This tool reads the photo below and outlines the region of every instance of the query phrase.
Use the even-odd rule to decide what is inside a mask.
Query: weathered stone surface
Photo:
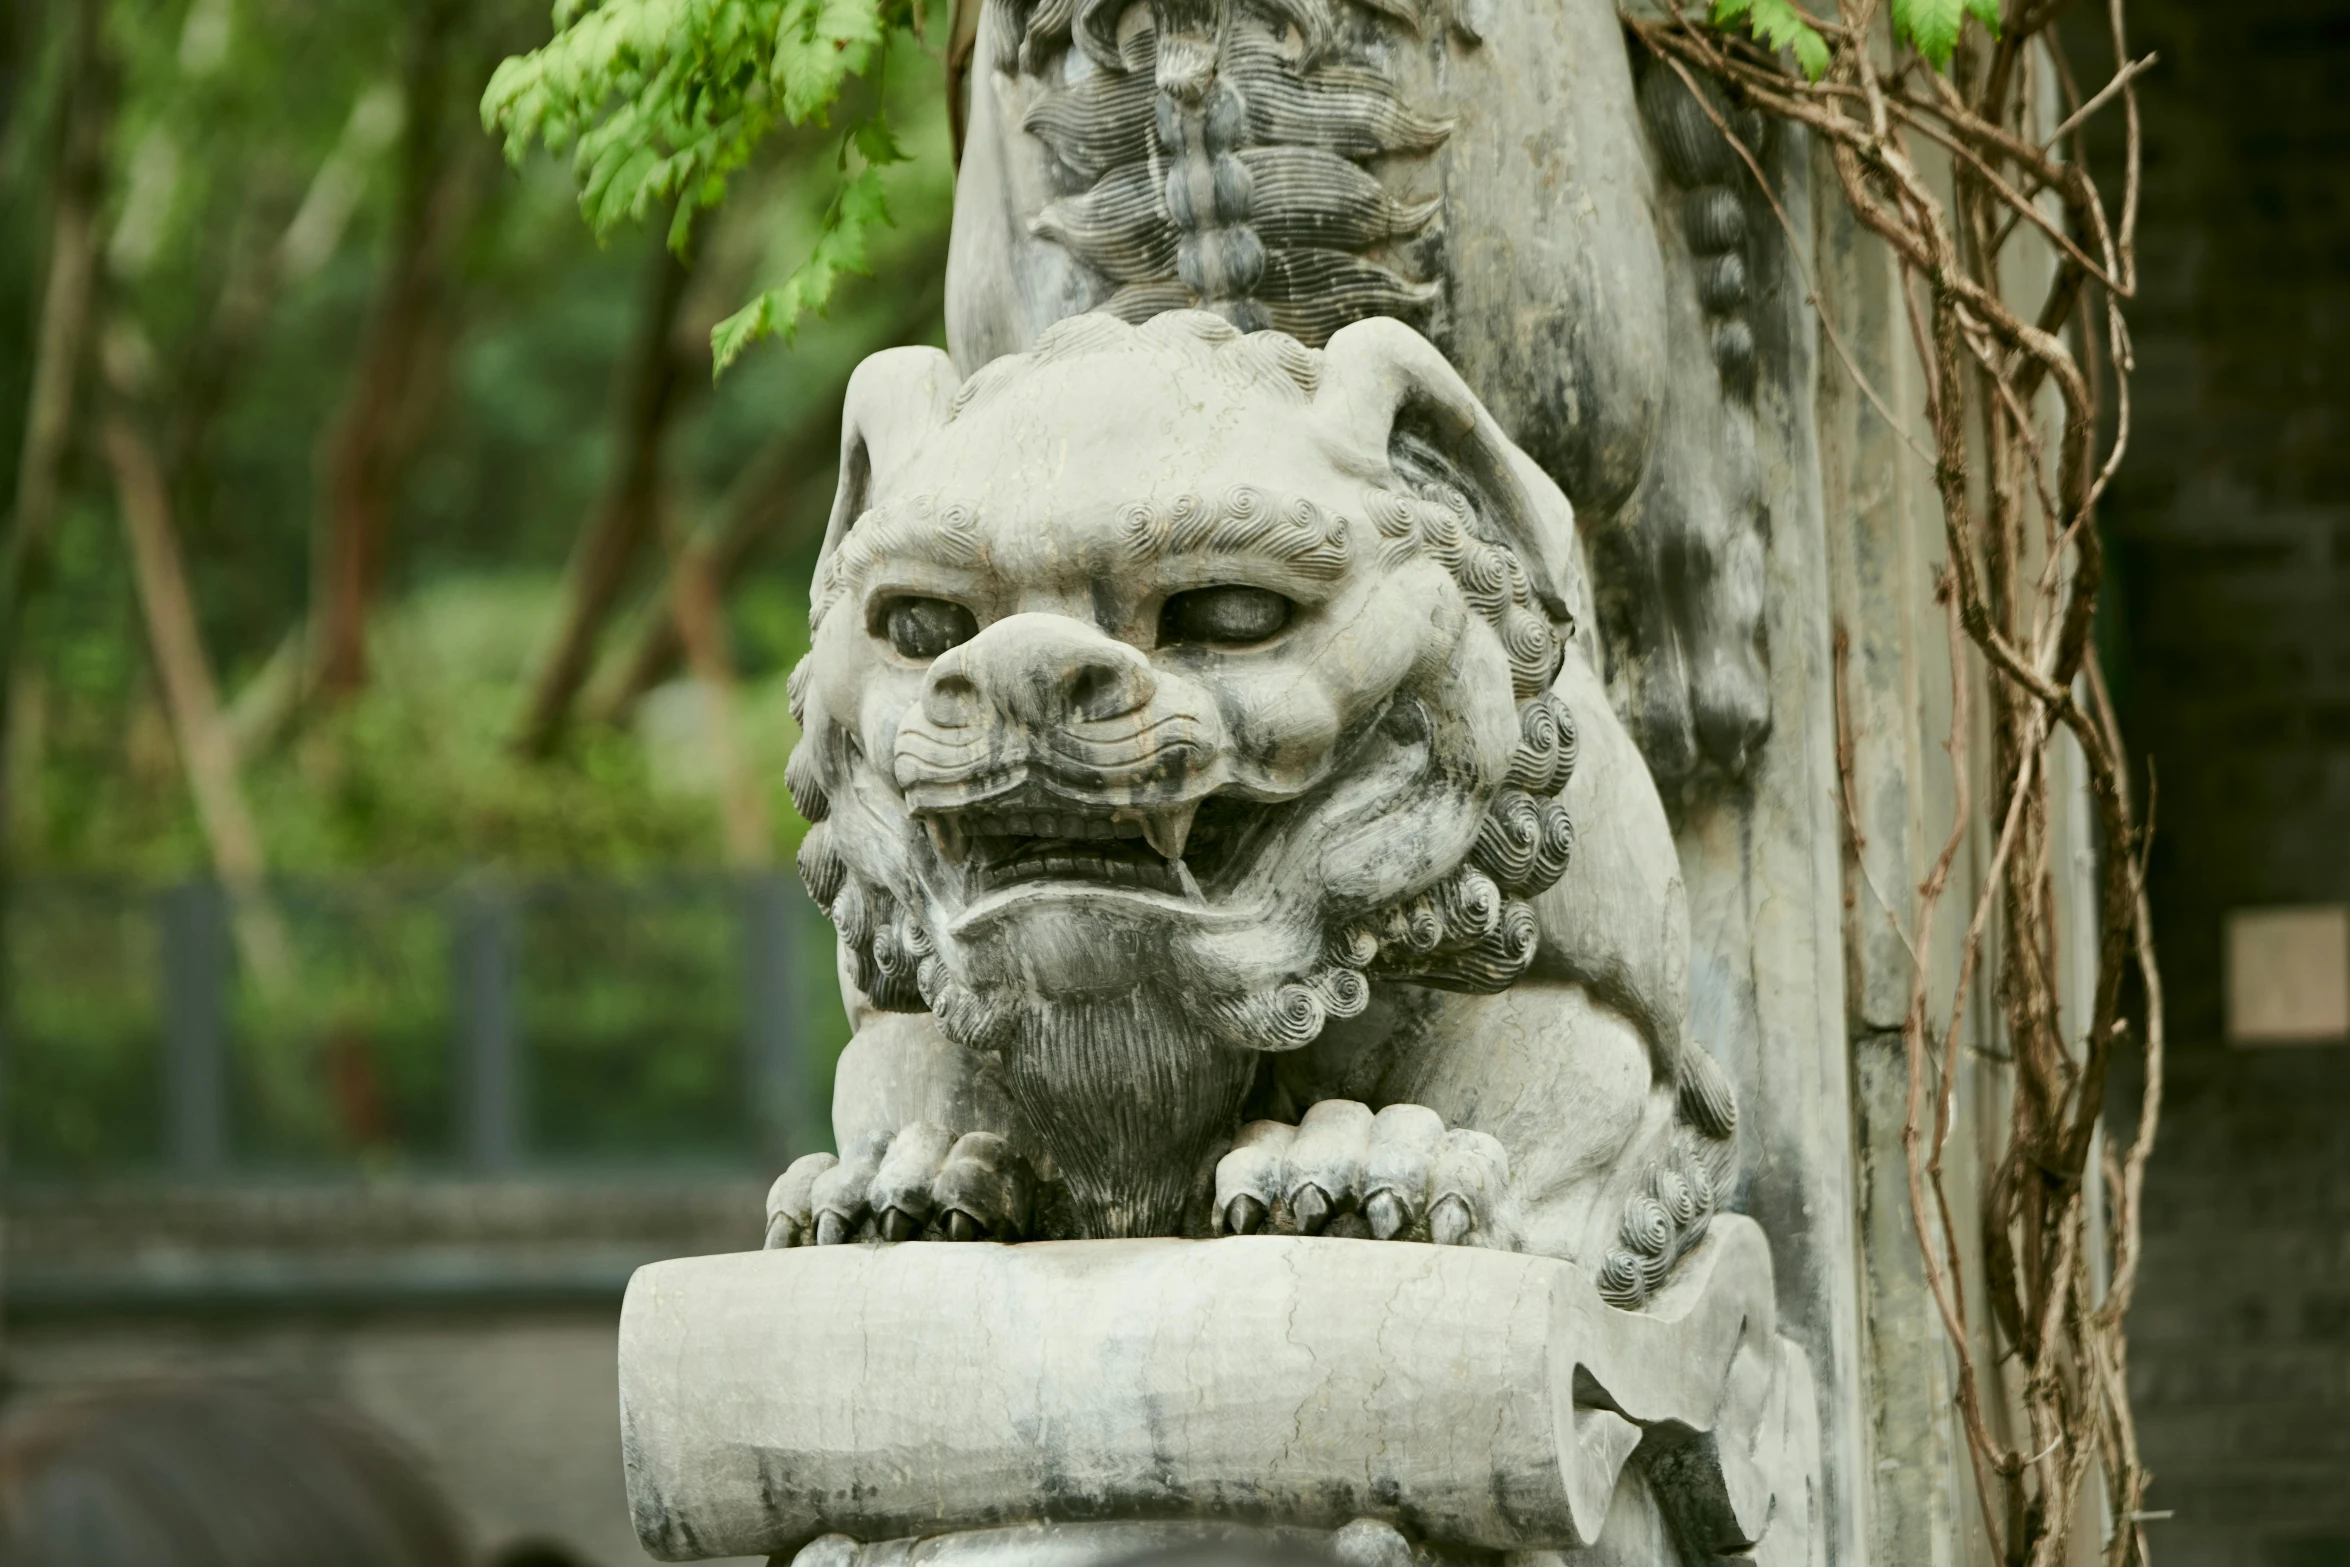
[[[834,1154],[797,1162],[770,1191],[766,1259],[714,1259],[641,1277],[623,1347],[638,1524],[658,1551],[800,1550],[800,1567],[1107,1561],[1140,1545],[1237,1529],[1322,1531],[1380,1567],[1510,1552],[1520,1563],[1840,1559],[1861,1538],[1848,1088],[1843,1050],[1828,584],[1807,322],[1725,122],[1784,178],[1803,157],[1632,52],[1602,0],[1417,6],[1382,0],[992,0],[982,16],[950,282],[950,356],[900,350],[861,370],[845,413],[841,489],[818,568],[789,785],[812,823],[802,870],[838,926],[855,1039],[839,1066]],[[1793,178],[1788,239],[1809,220]]]
[[[862,1258],[841,1242],[1083,1239],[1095,1245],[1011,1253],[1009,1321],[1152,1327],[1044,1370],[1016,1333],[946,1345],[931,1316],[1010,1286],[933,1247],[900,1261],[808,1263],[859,1288],[787,1312],[946,1356],[928,1369],[820,1348],[804,1385],[719,1345],[750,1321],[723,1280],[684,1275],[654,1294],[623,1352],[635,1390],[687,1373],[692,1386],[631,1395],[641,1520],[660,1550],[702,1555],[818,1536],[809,1567],[886,1540],[994,1529],[1005,1561],[1040,1543],[1025,1524],[1184,1517],[1323,1529],[1392,1516],[1440,1550],[1600,1550],[1591,1560],[1653,1561],[1668,1534],[1710,1551],[1755,1548],[1798,1562],[1820,1546],[1816,1402],[1804,1356],[1774,1334],[1776,1286],[1759,1231],[1715,1214],[1735,1182],[1736,1097],[1688,1031],[1687,920],[1673,835],[1647,768],[1602,691],[1574,511],[1425,340],[1391,320],[1344,327],[1321,351],[1195,311],[1131,326],[1103,314],[1066,321],[965,381],[934,351],[884,354],[858,373],[844,422],[843,485],[816,578],[813,649],[792,683],[804,736],[788,781],[812,821],[802,869],[842,931],[843,981],[859,1031],[838,1072],[838,1157],[813,1154],[780,1177],[767,1203],[769,1247]],[[1117,1383],[1119,1353],[1239,1329],[1185,1358],[1189,1433],[1170,1450],[1168,1387]],[[1310,1247],[1268,1277],[1257,1247],[1156,1247],[1160,1277],[1111,1240],[1227,1233]],[[1412,1393],[1412,1323],[1469,1359]],[[1495,1413],[1547,1386],[1571,1398],[1516,1432]],[[1241,1342],[1306,1348],[1290,1385]],[[1393,1319],[1406,1277],[1433,1303]]]
[[[810,1156],[777,1184],[771,1241],[1170,1234],[1338,1224],[1579,1258],[1617,1303],[1644,1300],[1703,1229],[1729,1179],[1737,1110],[1722,1075],[1685,1034],[1687,936],[1678,866],[1661,801],[1591,671],[1573,512],[1424,340],[1392,321],[1358,323],[1321,351],[1182,312],[1133,328],[1101,315],[1067,322],[963,384],[934,352],[885,354],[858,373],[845,425],[844,487],[818,573],[813,650],[793,682],[806,735],[791,777],[813,829],[802,862],[842,931],[860,1036],[841,1063],[835,1121],[843,1156]],[[1179,622],[1231,598],[1277,614],[1241,636]],[[1212,1208],[1205,1176],[1250,1117],[1300,1131],[1252,1135]]]
[[[1767,505],[1753,409],[1757,382],[1787,374],[1747,309],[1759,252],[1778,243],[1774,222],[1716,120],[1759,147],[1761,122],[1701,106],[1676,74],[1630,50],[1609,0],[1538,0],[1504,6],[1300,0],[1258,7],[1224,0],[989,0],[976,44],[949,280],[949,342],[964,372],[1028,347],[1057,319],[1098,309],[1137,323],[1169,308],[1209,309],[1247,330],[1273,327],[1317,347],[1350,321],[1389,315],[1423,329],[1475,387],[1508,433],[1574,498],[1601,569],[1599,609],[1612,639],[1607,678],[1653,766],[1676,779],[1704,765],[1741,773],[1771,717],[1762,634]]]
[[[633,1512],[646,1547],[667,1559],[795,1549],[825,1533],[878,1541],[1050,1521],[1197,1517],[1336,1529],[1358,1519],[1382,1519],[1439,1548],[1570,1550],[1601,1543],[1619,1483],[1635,1453],[1671,1527],[1707,1554],[1757,1549],[1762,1560],[1808,1560],[1812,1389],[1803,1357],[1775,1336],[1767,1246],[1750,1222],[1723,1219],[1649,1310],[1614,1310],[1572,1265],[1506,1253],[1309,1238],[1064,1243],[1007,1247],[846,1247],[682,1261],[647,1267],[632,1286],[622,1325],[624,1434]]]
[[[991,3],[968,87],[973,130],[959,189],[948,340],[965,371],[1027,344],[1054,319],[1111,303],[1126,285],[1103,278],[1046,210],[1086,196],[1114,163],[1170,177],[1186,165],[1182,92],[1248,94],[1273,71],[1254,35],[1279,36],[1291,74],[1384,103],[1390,140],[1410,122],[1443,128],[1436,144],[1359,149],[1346,161],[1376,178],[1337,244],[1420,293],[1391,311],[1421,328],[1574,503],[1592,585],[1593,668],[1667,794],[1694,929],[1691,1032],[1719,1057],[1745,1109],[1739,1204],[1764,1217],[1780,1248],[1790,1325],[1815,1356],[1838,1442],[1858,1427],[1860,1303],[1853,1279],[1850,1077],[1844,1015],[1829,544],[1846,515],[1823,508],[1815,402],[1839,373],[1815,346],[1814,277],[1851,241],[1832,210],[1815,222],[1810,189],[1835,182],[1799,135],[1759,125],[1628,45],[1608,0],[1446,7],[1315,0],[1258,8],[1155,1],[1136,5]],[[1858,1550],[1864,1453],[1853,1447],[1830,1463],[1838,1538]],[[1898,484],[1906,454],[1880,428],[1830,460]],[[1175,201],[1139,187],[1123,212],[1182,243]],[[1260,115],[1227,151],[1239,163],[1286,155],[1283,135]],[[1175,259],[1180,297],[1255,325],[1265,301],[1190,292]],[[1194,229],[1260,228],[1253,185],[1246,212],[1184,208]],[[1889,341],[1849,322],[1842,335],[1865,358],[1907,353],[1898,324]],[[1084,98],[1095,152],[1070,162],[1072,93]],[[1198,69],[1211,20],[1234,71],[1210,80]],[[1195,35],[1184,73],[1159,69],[1159,38]],[[1275,203],[1268,245],[1304,243],[1285,197]],[[1777,199],[1769,199],[1721,126],[1744,139]],[[1426,218],[1405,235],[1361,219],[1370,212]],[[1178,135],[1159,141],[1162,106]]]

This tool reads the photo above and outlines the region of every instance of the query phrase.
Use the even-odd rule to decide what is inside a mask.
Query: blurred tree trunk
[[[291,976],[291,957],[285,929],[265,897],[262,843],[239,782],[233,740],[203,648],[160,466],[148,439],[128,406],[112,403],[101,417],[102,437],[130,550],[136,587],[185,772],[217,875],[232,899],[232,929],[249,972],[266,991],[280,989]]]
[[[319,165],[273,241],[229,244],[212,311],[196,348],[179,356],[160,443],[182,530],[188,537],[202,538],[214,511],[221,479],[215,464],[216,431],[254,365],[278,301],[313,277],[340,249],[378,162],[396,153],[405,97],[389,83],[374,80],[360,88],[344,131]],[[223,225],[233,236],[259,229],[275,193],[259,185],[237,194],[238,212]],[[386,95],[397,108],[388,128],[380,111]],[[305,666],[291,686],[297,695],[308,680]],[[308,638],[296,631],[297,653]]]
[[[111,105],[100,31],[104,0],[70,0],[62,9],[68,28],[61,140],[50,222],[47,274],[5,553],[0,555],[0,670],[12,668],[23,603],[38,575],[52,526],[70,437],[80,372],[87,355]],[[0,730],[5,728],[5,696],[0,694]]]
[[[673,553],[667,598],[669,611],[648,618],[619,676],[595,709],[608,722],[621,720],[643,695],[675,673],[688,651],[678,608],[681,574],[690,571],[706,576],[720,598],[767,540],[783,529],[786,545],[822,528],[829,498],[816,487],[838,453],[838,420],[819,418],[794,425],[769,438],[726,495],[719,527],[697,533]],[[833,392],[845,393],[845,379]]]
[[[822,531],[829,514],[830,492],[823,487],[838,461],[839,415],[854,361],[816,393],[809,406],[822,412],[774,432],[744,468],[718,508],[721,520],[672,553],[672,600],[677,569],[687,562],[707,571],[720,598],[766,545],[787,551]],[[594,706],[604,721],[620,721],[644,694],[673,674],[686,654],[679,618],[673,612],[648,618],[619,674]],[[918,341],[935,326],[942,308],[941,291],[935,287],[919,291],[872,345],[874,349]]]
[[[568,571],[562,618],[553,649],[535,684],[516,744],[523,755],[543,759],[559,745],[578,694],[591,671],[596,645],[645,539],[658,525],[662,444],[690,381],[691,365],[677,344],[677,323],[691,269],[657,241],[646,280],[636,340],[616,375],[614,465],[604,493],[577,544]]]
[[[719,782],[723,841],[727,866],[739,870],[765,870],[773,861],[772,825],[766,801],[742,740],[736,675],[728,645],[722,593],[707,554],[683,537],[683,528],[663,529],[671,548],[670,621],[678,628],[693,675],[703,688],[709,705],[709,736]]]
[[[13,119],[22,97],[30,67],[37,57],[34,41],[37,33],[31,8],[21,4],[0,4],[0,142],[10,139]]]
[[[332,700],[356,693],[367,681],[366,630],[376,591],[384,539],[399,498],[400,482],[427,421],[449,348],[452,253],[466,223],[479,160],[470,146],[452,150],[446,111],[450,59],[461,10],[452,0],[432,0],[418,7],[404,80],[393,247],[378,303],[342,411],[327,437],[321,463],[320,529],[313,611],[315,687]]]
[[[62,0],[50,8],[67,26],[58,159],[52,192],[46,280],[6,540],[0,544],[0,959],[5,956],[13,877],[10,850],[16,751],[12,704],[16,689],[16,655],[25,601],[38,577],[54,515],[70,434],[79,374],[87,354],[99,211],[112,106],[102,35],[104,0]],[[36,52],[28,43],[29,19],[21,12],[7,18],[5,102],[0,127],[13,140],[24,87],[25,64]],[[8,1149],[4,1126],[0,1126],[0,1172],[6,1169]]]

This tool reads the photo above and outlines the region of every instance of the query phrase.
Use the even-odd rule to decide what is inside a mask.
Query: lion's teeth
[[[1194,802],[1145,812],[1143,818],[1144,835],[1153,850],[1170,862],[1180,862],[1198,806]]]
[[[967,855],[968,841],[963,825],[958,818],[934,814],[925,816],[923,820],[935,849],[941,858],[951,864],[961,864]]]

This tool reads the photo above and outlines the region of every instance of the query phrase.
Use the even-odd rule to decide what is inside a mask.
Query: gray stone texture
[[[1258,12],[1204,1],[995,0],[980,22],[948,288],[949,342],[963,371],[1027,346],[1055,319],[1095,308],[1138,322],[1169,308],[1201,308],[1318,346],[1350,319],[1391,314],[1426,332],[1461,370],[1512,435],[1575,500],[1597,562],[1617,700],[1660,776],[1679,779],[1706,765],[1740,774],[1769,722],[1762,554],[1773,511],[1757,445],[1755,384],[1786,367],[1769,363],[1769,328],[1752,318],[1754,234],[1770,222],[1737,158],[1678,78],[1627,51],[1613,7],[1598,0],[1536,0],[1507,6],[1294,0]]]
[[[1689,1032],[1688,934],[1673,823],[1600,685],[1574,512],[1425,339],[1391,320],[1342,327],[1320,351],[1195,310],[1130,326],[1103,312],[1067,318],[965,379],[929,350],[880,355],[851,384],[839,500],[816,577],[813,651],[792,682],[805,735],[789,776],[812,830],[801,863],[839,927],[856,1039],[837,1076],[839,1155],[801,1160],[770,1194],[769,1246],[824,1250],[651,1290],[623,1349],[637,1518],[649,1546],[674,1557],[843,1534],[1181,1514],[1334,1526],[1359,1513],[1407,1522],[1435,1547],[1653,1554],[1639,1525],[1603,1533],[1612,1497],[1655,1490],[1663,1518],[1700,1548],[1807,1560],[1829,1536],[1816,1469],[1818,1406],[1806,1356],[1764,1330],[1777,1294],[1762,1230],[1710,1216],[1736,1183],[1732,1086]],[[1752,798],[1684,814],[1737,846],[1704,845],[1716,1025],[1770,1113],[1757,1204],[1787,1233],[1811,1334],[1833,1320],[1842,1224],[1843,1082],[1815,1075],[1834,989],[1833,840],[1821,830],[1824,685],[1816,531],[1790,528],[1780,556],[1798,656],[1777,664],[1794,718],[1754,767]],[[1499,1263],[1458,1246],[1534,1254],[1624,1344],[1588,1364],[1616,1439],[1559,1424],[1527,1450],[1577,1476],[1551,1504],[1519,1493],[1524,1455],[1501,1439],[1407,1444],[1405,1427],[1346,1413],[1422,1356],[1378,1306],[1397,1267],[1467,1290],[1445,1331],[1470,1346],[1520,1345],[1511,1289],[1475,1285]],[[1213,1310],[1104,1250],[1062,1290],[1068,1359],[996,1436],[954,1437],[1035,1379],[1008,1328],[956,1350],[961,1302],[1004,1293],[923,1273],[986,1266],[992,1252],[888,1262],[895,1285],[826,1295],[847,1242],[1251,1235],[1348,1238],[1278,1256],[1214,1246],[1173,1267],[1219,1280]],[[932,1408],[919,1370],[819,1347],[804,1376],[734,1344],[728,1323],[838,1319],[945,1350],[940,1370],[980,1379]],[[1321,1382],[1249,1401],[1243,1347],[1275,1321]],[[1176,616],[1191,598],[1282,594],[1264,630],[1194,635]],[[1790,513],[1817,517],[1800,417],[1776,424]],[[1165,1352],[1175,1370],[1129,1391],[1085,1345],[1105,1321],[1146,1371]],[[1762,1333],[1754,1358],[1726,1358],[1694,1317]],[[1202,1431],[1178,1436],[1160,1404],[1188,1373]],[[860,1445],[857,1414],[904,1407],[909,1425]],[[1463,1378],[1477,1408],[1531,1375]],[[930,1512],[889,1490],[908,1463]],[[1203,1318],[1240,1337],[1185,1348]],[[1677,1413],[1632,1388],[1666,1376]],[[1733,1482],[1734,1452],[1777,1479]]]
[[[1862,1302],[1862,1344],[1867,1560],[1942,1564],[1965,1560],[1960,1531],[1973,1528],[1973,1501],[1963,1492],[1945,1328],[1926,1290],[1910,1208],[1902,1137],[1908,1073],[1899,1030],[1910,1001],[1912,896],[1947,830],[1954,798],[1949,757],[1939,744],[1951,721],[1950,663],[1943,611],[1933,600],[1933,579],[1944,555],[1942,522],[1928,472],[1838,361],[1822,354],[1817,397],[1832,615],[1830,663],[1836,710],[1835,741],[1849,768],[1835,830],[1843,852],[1841,1022],[1850,1042],[1854,1217]],[[1871,388],[1923,439],[1921,375],[1905,340],[1894,259],[1829,198],[1817,216],[1818,296]],[[1956,965],[1947,940],[1934,956],[1937,994],[1946,994]],[[1951,896],[1962,903],[1972,897],[1972,860],[1960,863]],[[1960,1202],[1967,1196],[1964,1166],[1957,1169]],[[1815,173],[1832,190],[1832,171]]]
[[[1797,1567],[1811,1561],[1809,1369],[1774,1336],[1766,1242],[1749,1221],[1725,1217],[1647,1310],[1611,1309],[1577,1268],[1527,1255],[1301,1237],[835,1248],[688,1260],[642,1270],[622,1323],[622,1405],[632,1504],[647,1547],[668,1560],[763,1550],[790,1553],[827,1531],[866,1541],[958,1534],[1031,1522],[1203,1518],[1335,1529],[1375,1516],[1451,1552],[1569,1550],[1577,1562],[1642,1563],[1646,1532],[1613,1528],[1619,1505],[1651,1508],[1698,1553]]]

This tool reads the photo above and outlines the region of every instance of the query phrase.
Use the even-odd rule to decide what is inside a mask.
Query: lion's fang
[[[1180,864],[1197,809],[1197,802],[1144,812],[1142,818],[1144,837],[1153,850],[1172,864]]]
[[[949,815],[933,814],[922,818],[935,849],[941,858],[951,864],[963,863],[968,851],[968,839],[960,820]]]

